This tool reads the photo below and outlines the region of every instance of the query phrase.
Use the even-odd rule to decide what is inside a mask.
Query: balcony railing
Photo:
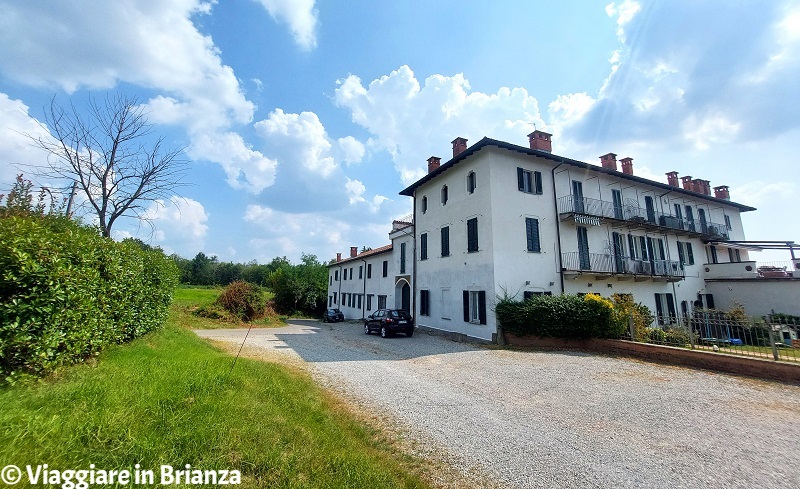
[[[564,271],[572,271],[605,274],[611,274],[666,277],[681,279],[685,277],[685,271],[679,262],[668,260],[647,260],[633,259],[627,256],[619,255],[572,252],[564,252],[562,256],[562,267]]]
[[[723,224],[708,221],[704,222],[698,219],[688,219],[662,213],[654,209],[641,208],[636,204],[624,203],[616,204],[612,202],[583,197],[583,199],[574,195],[569,195],[558,198],[559,214],[578,214],[605,218],[651,227],[664,228],[698,234],[711,238],[720,239],[730,239],[727,227]]]

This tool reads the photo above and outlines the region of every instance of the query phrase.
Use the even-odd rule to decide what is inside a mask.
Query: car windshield
[[[391,316],[397,318],[403,319],[407,319],[411,317],[410,316],[406,311],[400,310],[398,311],[391,311]]]

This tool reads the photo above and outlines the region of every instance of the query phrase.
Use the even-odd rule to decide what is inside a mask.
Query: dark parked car
[[[364,328],[365,334],[369,334],[374,331],[380,332],[381,336],[385,338],[392,335],[397,332],[401,332],[410,337],[414,334],[414,322],[412,317],[406,310],[388,309],[379,309],[365,319]]]
[[[337,322],[344,321],[344,316],[342,312],[338,309],[326,309],[326,310],[323,316],[323,322]]]

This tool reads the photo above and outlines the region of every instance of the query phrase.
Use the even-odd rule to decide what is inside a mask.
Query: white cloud
[[[700,119],[692,114],[684,123],[684,137],[689,140],[693,141],[695,148],[701,150],[707,150],[713,145],[730,142],[738,135],[741,125],[728,120],[723,116],[712,116]]]
[[[358,180],[351,180],[348,178],[345,185],[349,198],[350,205],[366,204],[367,208],[370,212],[375,213],[379,211],[382,204],[390,199],[381,195],[375,195],[369,202],[363,196],[366,190],[366,188],[362,182]]]
[[[153,234],[150,240],[151,244],[163,246],[166,252],[189,253],[185,256],[192,256],[196,251],[204,249],[204,240],[208,230],[208,216],[203,205],[199,202],[189,198],[173,197],[169,201],[159,200],[155,201],[145,212],[145,217],[150,220],[153,227]],[[120,237],[132,236],[128,230],[122,230],[114,235]]]
[[[471,91],[467,80],[461,73],[453,76],[431,75],[421,86],[408,66],[402,66],[398,70],[373,81],[366,88],[357,76],[353,75],[338,81],[335,97],[336,104],[349,110],[353,121],[367,129],[373,136],[370,140],[370,148],[389,151],[404,184],[409,184],[424,174],[426,161],[429,156],[447,154],[449,142],[456,137],[466,137],[474,143],[484,136],[526,144],[526,136],[535,126],[544,129],[545,125],[540,116],[537,101],[521,88],[500,88],[494,95]]]
[[[234,188],[243,189],[255,194],[274,184],[277,167],[277,162],[264,156],[261,152],[253,150],[243,139],[240,135],[234,132],[218,133],[197,134],[193,145],[188,150],[189,156],[198,159],[206,159],[218,162],[226,172],[228,184]]]
[[[355,138],[351,136],[347,136],[336,140],[344,153],[344,161],[349,164],[355,164],[361,162],[366,152],[363,144]]]
[[[278,108],[271,112],[267,119],[255,123],[255,128],[257,132],[266,142],[272,153],[279,155],[277,159],[280,163],[289,162],[300,165],[324,178],[328,177],[337,167],[331,152],[332,145],[322,124],[316,114],[312,112],[303,112],[299,114],[286,113]]]
[[[736,189],[737,201],[756,207],[769,203],[777,203],[784,199],[788,200],[796,196],[796,184],[787,182],[777,182],[771,183],[758,180],[739,185]]]
[[[17,174],[26,173],[24,166],[39,165],[46,163],[47,154],[32,145],[32,141],[27,135],[34,137],[50,138],[50,132],[34,118],[29,115],[29,108],[22,101],[12,99],[4,93],[0,93],[0,133],[3,135],[0,139],[0,158],[0,181],[4,184],[12,182]],[[33,175],[24,175],[30,179]]]
[[[302,49],[307,50],[315,48],[317,44],[316,35],[316,30],[318,23],[318,13],[315,7],[315,0],[258,0],[275,20],[281,22],[285,22],[291,30],[296,42]]]

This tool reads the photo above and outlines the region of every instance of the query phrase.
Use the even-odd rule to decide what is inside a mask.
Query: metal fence
[[[800,322],[797,317],[781,315],[768,316],[761,318],[732,318],[722,313],[714,311],[697,311],[688,316],[676,316],[658,317],[650,327],[638,326],[631,321],[630,326],[623,336],[623,339],[662,345],[766,359],[800,363]]]

